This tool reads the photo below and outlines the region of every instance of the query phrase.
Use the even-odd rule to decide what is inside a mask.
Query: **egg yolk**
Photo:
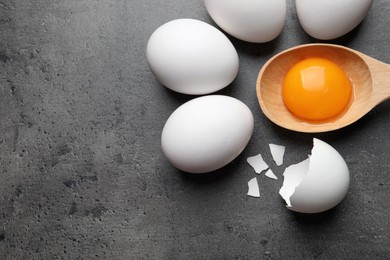
[[[350,81],[343,70],[336,64],[326,59],[320,58],[308,58],[297,63],[288,71],[283,83],[282,95],[285,104],[290,112],[296,116],[308,120],[325,120],[336,116],[342,112],[349,103],[352,91],[352,86]]]

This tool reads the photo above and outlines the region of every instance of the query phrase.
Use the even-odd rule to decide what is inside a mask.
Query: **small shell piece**
[[[256,197],[260,197],[260,192],[258,182],[256,177],[254,178],[252,178],[248,183],[248,191],[247,195],[249,196]]]
[[[260,174],[263,171],[268,169],[269,167],[265,162],[262,157],[261,154],[258,154],[258,155],[247,158],[247,162],[252,166],[256,173]]]
[[[266,173],[265,172],[265,176],[271,179],[277,180],[278,179],[276,175],[275,175],[271,169],[268,169]]]
[[[269,144],[270,149],[273,159],[275,162],[277,166],[279,166],[283,164],[283,159],[285,151],[285,146],[278,145],[274,144]]]

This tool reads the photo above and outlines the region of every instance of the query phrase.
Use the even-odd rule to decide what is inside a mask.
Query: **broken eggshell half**
[[[349,171],[346,163],[340,154],[332,147],[328,144],[318,139],[314,139],[312,153],[309,158],[297,164],[287,167],[283,175],[284,179],[283,185],[279,192],[286,203],[287,208],[293,211],[304,213],[319,213],[331,209],[341,202],[349,190],[350,178]]]

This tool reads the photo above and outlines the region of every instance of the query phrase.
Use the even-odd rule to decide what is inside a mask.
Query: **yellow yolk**
[[[328,60],[321,58],[308,58],[297,63],[289,70],[284,80],[282,93],[284,102],[290,112],[298,117],[309,120],[325,120],[336,116],[342,112],[349,103],[352,91],[351,83],[343,70],[336,64]]]

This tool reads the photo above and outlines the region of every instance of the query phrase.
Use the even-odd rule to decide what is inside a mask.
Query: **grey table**
[[[390,170],[390,102],[382,104],[354,125],[335,132],[320,134],[301,134],[282,129],[269,121],[261,112],[255,95],[255,82],[261,66],[273,55],[289,47],[316,41],[303,32],[298,22],[293,1],[288,1],[288,15],[286,25],[280,37],[270,43],[260,44],[246,43],[230,37],[240,56],[240,70],[235,82],[218,93],[240,99],[249,106],[255,116],[255,130],[249,145],[239,157],[221,170],[205,175],[191,175],[178,171],[169,164],[161,152],[160,135],[165,121],[176,108],[193,97],[174,93],[161,86],[150,72],[145,55],[147,40],[154,30],[165,22],[178,18],[195,18],[215,25],[207,13],[201,1],[149,1],[122,0],[108,1],[86,0],[51,1],[1,0],[0,6],[0,259],[317,259],[390,259],[390,224],[389,220]],[[351,186],[346,198],[339,206],[323,214],[303,215],[288,211],[278,193],[281,184],[284,167],[302,161],[312,149],[312,137],[320,138],[335,147],[345,159],[351,172]],[[331,42],[348,46],[390,64],[390,0],[376,0],[368,16],[359,27],[347,35]],[[257,176],[246,162],[247,157],[260,153],[272,165],[269,142],[287,146],[284,166],[272,168],[279,179],[275,181],[259,176],[261,198],[246,197],[248,179]]]

